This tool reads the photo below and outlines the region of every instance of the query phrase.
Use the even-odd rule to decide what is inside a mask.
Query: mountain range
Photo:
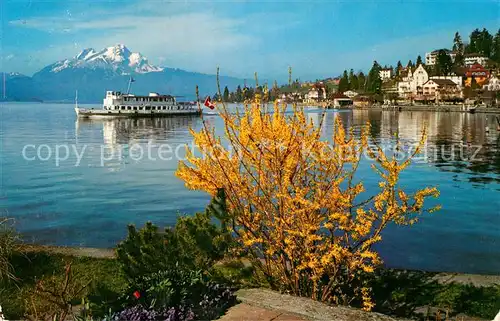
[[[102,101],[106,90],[126,91],[130,78],[134,79],[130,93],[139,94],[147,94],[151,91],[179,96],[183,96],[185,100],[191,100],[195,98],[195,86],[199,85],[200,95],[212,95],[217,91],[216,76],[173,68],[155,66],[149,63],[147,58],[137,52],[131,52],[123,43],[97,51],[92,48],[83,49],[76,57],[59,61],[42,68],[31,77],[17,73],[6,73],[0,74],[4,79],[4,84],[0,99],[11,101],[56,101],[61,102],[74,100],[76,90],[78,90],[78,97],[80,102],[97,103]],[[243,85],[243,79],[221,76],[220,83],[222,87],[226,86],[233,91],[238,85]]]

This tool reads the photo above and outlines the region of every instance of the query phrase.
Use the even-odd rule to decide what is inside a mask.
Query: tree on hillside
[[[461,36],[457,30],[454,37],[452,50],[456,53],[460,52],[461,53],[463,54],[464,50],[464,45]]]
[[[227,85],[224,89],[223,96],[223,100],[224,102],[228,102],[229,100],[229,91]]]
[[[416,61],[416,66],[423,65],[423,63],[422,58],[419,54]]]
[[[495,35],[493,39],[491,59],[498,63],[500,63],[500,28]]]
[[[483,29],[481,33],[480,52],[481,53],[487,57],[490,58],[492,53],[493,41],[493,36],[489,33],[487,29],[483,28]]]
[[[381,91],[382,81],[380,77],[380,73],[381,67],[378,63],[377,61],[374,61],[373,65],[368,75],[366,85],[366,89],[368,92],[375,93],[380,93]]]
[[[365,91],[366,89],[366,78],[365,74],[361,71],[358,75],[358,89]]]
[[[349,79],[349,88],[353,90],[357,90],[359,89],[359,85],[358,78],[356,74],[354,74],[353,69],[350,70]]]
[[[399,77],[401,72],[403,68],[401,61],[399,60],[396,67],[395,74],[398,78]]]
[[[462,40],[461,36],[457,30],[454,37],[452,50],[455,54],[455,57],[453,62],[454,64],[454,68],[456,69],[464,66],[464,57],[465,47]]]
[[[448,75],[451,71],[453,67],[453,63],[451,58],[450,56],[445,50],[441,49],[438,53],[436,60],[436,65],[435,63],[434,70],[436,75]]]
[[[480,33],[479,29],[476,29],[474,30],[473,30],[469,37],[470,40],[468,45],[466,48],[466,53],[478,53],[479,51],[478,46],[478,42],[480,42],[481,32]]]
[[[338,92],[344,92],[348,90],[349,90],[349,82],[347,70],[344,70],[343,76],[341,77],[338,88]]]
[[[471,33],[469,45],[465,48],[467,53],[478,53],[483,55],[487,57],[491,57],[493,44],[493,37],[487,29],[483,28],[483,30],[476,29]]]
[[[238,102],[242,102],[243,100],[243,95],[242,90],[240,85],[238,85],[238,86],[235,93],[235,101]]]

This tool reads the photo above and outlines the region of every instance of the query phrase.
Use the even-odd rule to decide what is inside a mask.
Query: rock
[[[338,321],[401,321],[404,319],[395,319],[385,315],[378,313],[367,312],[357,309],[341,306],[332,306],[324,304],[320,302],[305,298],[281,294],[277,292],[266,289],[242,289],[236,292],[237,298],[244,303],[253,306],[280,311],[301,317],[308,320],[327,321],[335,320]]]

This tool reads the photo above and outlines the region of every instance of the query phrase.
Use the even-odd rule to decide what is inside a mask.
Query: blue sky
[[[214,74],[216,66],[220,66],[222,74],[251,78],[255,70],[264,78],[286,80],[288,65],[293,67],[294,77],[312,79],[336,76],[345,69],[367,70],[375,59],[382,64],[396,64],[399,59],[405,64],[409,59],[415,60],[418,55],[437,48],[450,47],[455,31],[459,31],[465,40],[474,28],[487,28],[494,34],[500,26],[500,1],[349,1],[259,1],[254,2],[236,1],[201,2],[131,1],[37,0],[4,0],[0,2],[2,27],[0,71],[15,71],[30,75],[50,63],[74,56],[84,48],[92,47],[97,50],[120,43],[125,44],[131,51],[143,53],[152,64]]]

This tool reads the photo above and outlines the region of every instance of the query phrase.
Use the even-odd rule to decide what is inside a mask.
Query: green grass
[[[31,252],[24,254],[17,254],[12,257],[11,261],[17,281],[0,281],[0,305],[2,306],[7,319],[19,319],[23,317],[27,310],[27,306],[31,300],[31,294],[39,280],[46,280],[54,276],[63,279],[65,267],[67,263],[71,263],[73,272],[81,282],[86,283],[92,281],[90,285],[81,296],[88,296],[94,303],[103,302],[111,304],[125,289],[127,285],[116,260],[112,259],[99,259],[67,256],[42,252]],[[74,298],[75,302],[79,302],[83,298]]]
[[[89,299],[95,315],[104,315],[109,307],[113,307],[117,300],[127,289],[127,283],[116,259],[100,259],[56,254],[42,250],[14,255],[10,261],[18,281],[0,280],[0,303],[8,319],[21,319],[25,314],[37,281],[49,279],[54,276],[63,280],[66,263],[71,263],[75,278],[85,284],[92,281],[81,297],[74,298],[74,302],[78,304],[84,296]],[[462,313],[472,317],[478,317],[490,320],[500,309],[500,286],[480,287],[458,284],[440,284],[433,279],[434,273],[411,271],[381,270],[372,281],[373,293],[376,305],[375,311],[394,316],[418,318],[424,320],[426,316],[416,315],[415,311],[418,307],[429,306],[451,312],[451,316]],[[229,260],[216,264],[211,272],[214,279],[238,287],[266,287],[255,278],[255,272],[251,266],[238,260]]]

